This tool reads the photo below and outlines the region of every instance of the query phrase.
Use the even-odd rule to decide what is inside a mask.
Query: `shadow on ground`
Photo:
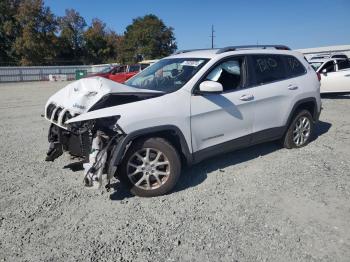
[[[184,169],[178,183],[173,192],[178,192],[201,184],[207,177],[209,173],[226,168],[226,167],[238,164],[269,154],[282,148],[281,144],[277,141],[274,141],[253,146],[226,154],[207,159],[200,163]],[[110,200],[124,200],[133,196],[126,187],[119,181],[111,185],[114,190],[110,196]],[[330,123],[322,121],[319,121],[315,127],[314,137],[312,142],[324,134],[328,132],[331,127]],[[71,163],[69,168],[73,169],[71,165],[75,166],[76,163]]]
[[[69,169],[74,172],[80,171],[84,170],[83,164],[84,163],[80,161],[78,162],[74,162],[67,165],[62,168],[65,169]]]

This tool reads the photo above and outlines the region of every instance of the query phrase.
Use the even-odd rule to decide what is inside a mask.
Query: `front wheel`
[[[305,110],[300,110],[294,117],[283,139],[283,146],[288,149],[293,148],[299,148],[304,146],[308,144],[310,141],[313,133],[314,125],[313,119],[309,111]]]
[[[125,183],[133,194],[142,197],[152,197],[165,194],[171,190],[176,184],[181,172],[181,164],[179,156],[177,152],[173,146],[163,138],[147,138],[133,142],[126,154],[120,167],[120,172],[119,174],[121,181]]]

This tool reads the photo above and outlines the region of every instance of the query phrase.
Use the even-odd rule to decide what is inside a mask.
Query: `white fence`
[[[0,82],[7,82],[30,81],[45,81],[49,80],[49,75],[61,75],[59,74],[67,75],[67,79],[71,80],[75,79],[76,70],[87,70],[87,73],[90,74],[98,72],[106,68],[118,64],[104,64],[102,65],[95,65],[87,66],[83,65],[69,66],[41,66],[19,67],[0,67]]]

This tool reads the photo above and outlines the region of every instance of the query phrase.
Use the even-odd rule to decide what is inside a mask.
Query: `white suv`
[[[141,196],[154,196],[167,193],[174,187],[180,175],[182,166],[197,163],[204,159],[215,155],[262,142],[281,139],[285,148],[296,148],[304,146],[310,141],[315,123],[318,119],[321,110],[320,91],[320,84],[316,73],[299,52],[290,51],[286,46],[240,46],[218,49],[182,51],[161,60],[122,84],[116,83],[100,77],[79,80],[70,84],[52,96],[46,104],[45,117],[52,123],[49,132],[50,147],[46,160],[52,161],[66,151],[85,160],[85,185],[100,187],[102,180],[102,174],[107,174],[108,187],[110,179],[114,176],[125,182],[133,194]]]

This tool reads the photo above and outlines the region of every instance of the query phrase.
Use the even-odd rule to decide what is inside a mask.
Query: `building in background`
[[[350,45],[337,45],[335,46],[331,46],[319,47],[302,49],[295,50],[304,54],[307,59],[309,59],[314,56],[316,55],[341,53],[347,55],[350,59]]]

